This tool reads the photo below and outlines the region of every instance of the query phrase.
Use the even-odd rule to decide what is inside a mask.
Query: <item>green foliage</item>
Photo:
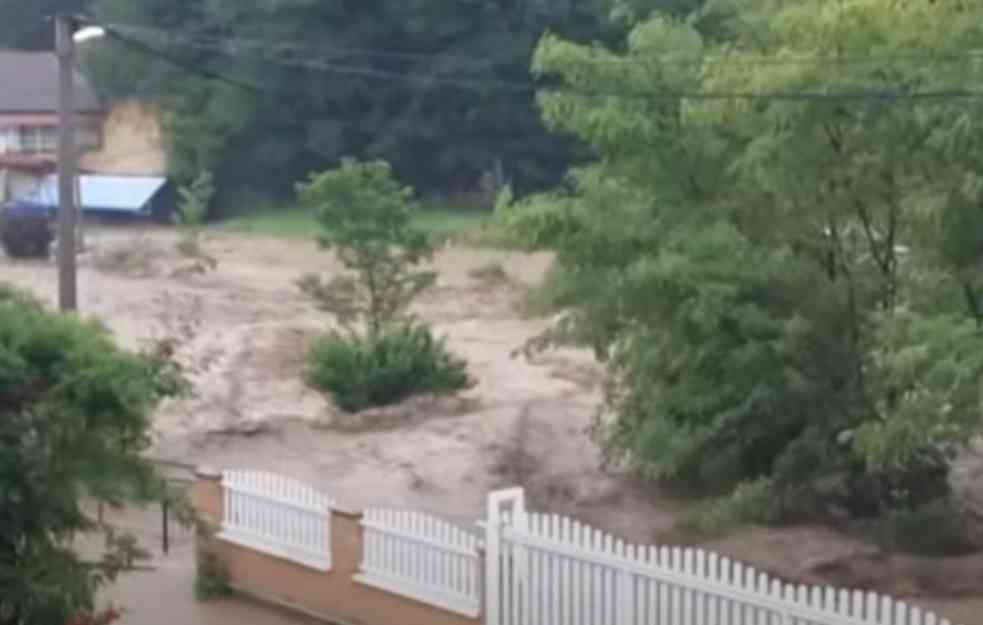
[[[219,557],[206,550],[198,552],[196,564],[196,574],[194,588],[196,598],[200,601],[209,601],[229,596],[232,592],[230,585],[230,577],[228,569]]]
[[[190,228],[200,228],[207,219],[209,208],[216,192],[213,173],[203,170],[189,185],[178,188],[180,198],[177,217],[181,225]]]
[[[447,349],[444,341],[435,339],[429,327],[422,325],[406,325],[387,329],[371,338],[333,333],[317,340],[308,354],[307,380],[312,386],[332,393],[338,406],[348,412],[395,403],[415,394],[447,394],[466,388],[470,385],[465,362],[452,356]]]
[[[27,296],[5,287],[0,292],[0,450],[0,592],[0,622],[21,625],[45,625],[68,622],[71,616],[92,611],[96,590],[128,568],[142,555],[134,538],[97,525],[80,507],[81,498],[89,497],[111,506],[159,500],[161,482],[153,467],[140,455],[149,445],[150,417],[160,399],[180,392],[184,387],[176,368],[161,356],[132,354],[119,350],[103,326],[47,311]],[[105,533],[105,552],[98,561],[84,561],[72,548],[75,535],[87,532]]]
[[[966,433],[978,429],[981,406],[980,373],[983,369],[982,334],[972,319],[945,315],[923,317],[908,311],[900,311],[877,323],[878,336],[871,358],[873,378],[880,386],[876,395],[881,403],[874,407],[879,418],[866,420],[857,432],[855,449],[871,466],[879,468],[898,468],[937,459],[939,455],[954,456]]]
[[[217,261],[204,251],[201,244],[201,231],[209,213],[209,208],[212,203],[216,191],[214,183],[214,178],[211,172],[202,171],[190,185],[179,188],[180,201],[178,207],[178,212],[175,217],[184,231],[176,246],[178,251],[184,256],[195,259],[196,263],[192,269],[198,273],[203,273],[209,270],[214,270],[217,266]]]
[[[720,536],[746,523],[773,524],[782,519],[782,512],[776,498],[777,494],[773,484],[768,478],[739,484],[729,497],[714,499],[702,505],[681,522],[680,529],[694,533],[701,538],[710,538]]]
[[[788,507],[823,515],[833,506],[863,517],[919,508],[947,493],[946,476],[954,451],[978,431],[983,409],[983,334],[980,231],[983,184],[977,169],[983,147],[983,125],[970,105],[962,100],[802,99],[595,97],[554,90],[539,97],[549,127],[574,134],[598,151],[598,162],[573,171],[568,189],[518,201],[504,197],[497,218],[525,247],[555,250],[558,265],[549,283],[549,300],[568,314],[537,345],[569,341],[590,345],[608,362],[607,419],[599,430],[611,461],[623,461],[656,478],[727,490],[767,481]],[[975,62],[964,55],[980,41],[983,9],[959,3],[903,3],[892,6],[878,0],[782,3],[753,0],[706,10],[694,21],[658,16],[637,22],[622,53],[546,36],[534,57],[534,71],[572,86],[629,93],[947,91],[975,84]],[[931,65],[915,56],[943,54],[954,60]],[[871,62],[836,64],[836,55]]]
[[[186,181],[202,169],[214,170],[221,190],[254,187],[284,195],[301,172],[324,170],[345,154],[391,162],[401,178],[426,191],[474,192],[484,175],[502,165],[503,176],[526,190],[556,181],[568,163],[584,155],[584,148],[568,137],[549,133],[540,119],[533,92],[498,87],[502,82],[529,83],[528,61],[539,37],[548,30],[583,41],[609,38],[620,29],[607,21],[607,0],[564,2],[489,0],[448,4],[417,0],[368,0],[364,2],[313,2],[309,0],[174,2],[158,0],[95,0],[92,12],[103,22],[154,27],[165,32],[132,31],[125,33],[194,67],[215,71],[258,88],[246,89],[225,82],[203,79],[155,58],[106,40],[87,51],[87,68],[104,93],[114,97],[135,96],[151,100],[166,110],[172,174]],[[217,37],[240,38],[233,51],[190,48],[185,42]]]
[[[401,185],[392,177],[390,167],[384,162],[360,162],[345,159],[340,168],[312,176],[308,182],[298,187],[301,202],[314,211],[322,226],[320,241],[325,249],[333,250],[348,273],[324,285],[317,276],[306,276],[300,280],[300,288],[316,299],[321,308],[335,315],[342,324],[351,329],[353,323],[363,322],[370,339],[375,339],[387,326],[405,319],[407,309],[417,295],[434,283],[437,274],[430,271],[417,271],[413,268],[432,257],[433,247],[430,238],[411,224],[416,207],[412,201],[413,191]]]
[[[870,528],[873,537],[886,551],[903,551],[926,556],[957,556],[976,550],[968,537],[961,512],[951,498],[946,497],[923,505],[916,508],[893,511],[884,518],[874,522]]]
[[[432,239],[413,226],[413,191],[396,182],[387,163],[344,160],[340,168],[313,176],[297,189],[303,204],[314,211],[322,226],[321,245],[333,251],[348,272],[325,284],[315,274],[302,277],[298,286],[349,330],[347,334],[331,333],[316,342],[309,354],[308,380],[311,385],[334,394],[338,406],[348,411],[396,402],[416,393],[447,393],[467,386],[466,364],[449,355],[443,342],[434,339],[428,327],[414,324],[407,311],[414,299],[435,281],[436,273],[414,269],[433,255]],[[364,335],[358,331],[357,325],[365,328]]]
[[[570,206],[559,197],[542,196],[517,203],[511,188],[507,188],[499,195],[495,208],[496,222],[508,239],[516,248],[531,250],[553,246],[556,242],[567,239],[575,235],[579,226],[570,211]]]
[[[290,240],[310,240],[316,237],[319,227],[315,216],[312,211],[300,208],[281,208],[261,211],[227,220],[221,225],[237,232]],[[416,229],[426,232],[437,245],[442,240],[451,240],[468,242],[484,233],[486,225],[486,213],[472,211],[465,212],[455,207],[445,207],[441,205],[433,204],[413,213],[412,224]]]

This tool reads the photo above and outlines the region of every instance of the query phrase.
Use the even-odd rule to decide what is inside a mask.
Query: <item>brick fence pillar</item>
[[[199,519],[214,527],[220,527],[223,520],[223,499],[222,476],[221,472],[209,467],[199,467],[196,471],[196,480],[192,490],[192,502]]]

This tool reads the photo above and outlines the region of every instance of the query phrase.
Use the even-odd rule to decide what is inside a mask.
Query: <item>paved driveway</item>
[[[119,579],[117,585],[107,591],[104,598],[123,607],[126,611],[119,625],[313,625],[315,621],[298,617],[290,613],[238,598],[203,603],[196,600],[193,594],[194,569],[190,552],[179,550],[159,565],[155,571],[131,573]]]
[[[119,625],[311,625],[323,623],[290,612],[242,598],[234,598],[200,603],[194,596],[195,565],[194,532],[175,523],[169,524],[170,549],[166,556],[163,552],[160,507],[152,506],[144,510],[106,513],[106,521],[118,528],[134,534],[143,548],[151,552],[152,560],[146,563],[153,570],[133,572],[122,575],[114,586],[104,589],[100,601],[124,608],[124,614]],[[86,541],[78,546],[82,549],[98,549],[98,543]]]

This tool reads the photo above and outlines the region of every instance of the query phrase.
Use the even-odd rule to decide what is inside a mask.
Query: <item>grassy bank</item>
[[[315,238],[320,226],[309,211],[294,208],[275,211],[266,211],[222,221],[219,228],[240,233],[290,240],[302,240]],[[415,214],[414,221],[417,227],[437,237],[468,238],[484,229],[490,219],[490,213],[471,211],[460,211],[434,207],[425,209]]]

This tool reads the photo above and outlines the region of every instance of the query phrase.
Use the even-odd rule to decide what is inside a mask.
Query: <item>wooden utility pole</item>
[[[79,253],[83,253],[86,251],[85,234],[84,211],[81,192],[81,176],[76,174],[74,187],[75,191],[76,223],[76,248]]]
[[[59,289],[59,306],[62,311],[77,311],[77,275],[75,238],[77,225],[76,193],[77,155],[75,136],[75,63],[74,18],[64,15],[55,17],[57,55],[59,67],[59,135],[58,158],[59,220],[58,253]]]

